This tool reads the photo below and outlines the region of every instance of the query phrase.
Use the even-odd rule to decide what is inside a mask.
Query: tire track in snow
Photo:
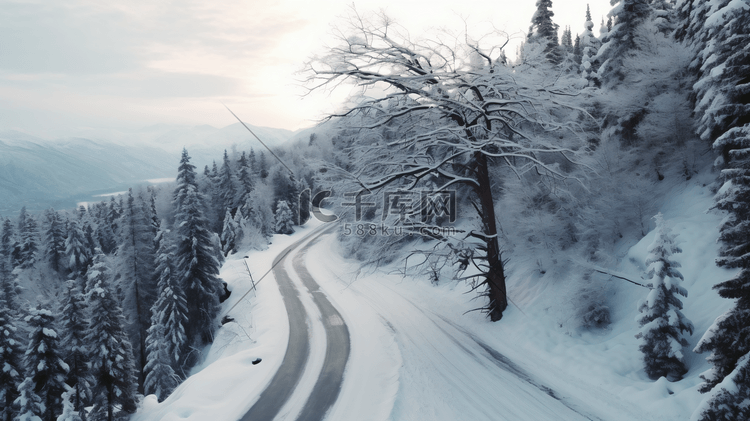
[[[305,237],[288,247],[273,260],[273,271],[283,298],[289,321],[289,339],[285,355],[281,365],[269,384],[261,394],[256,402],[239,421],[273,420],[292,394],[300,380],[309,356],[310,344],[308,335],[309,327],[307,321],[307,315],[299,296],[299,291],[295,288],[284,267],[284,261],[288,254],[309,238]]]
[[[326,352],[322,370],[314,387],[297,421],[317,421],[322,419],[335,402],[340,393],[346,364],[349,358],[350,350],[350,340],[348,328],[341,315],[331,303],[310,274],[305,265],[304,259],[310,247],[316,243],[321,236],[328,233],[330,228],[323,231],[298,252],[293,259],[293,267],[312,296],[322,315],[322,319],[326,334]]]
[[[277,256],[274,261],[274,274],[283,297],[290,325],[289,340],[285,356],[279,369],[253,406],[239,421],[273,420],[285,406],[297,388],[309,361],[310,345],[308,315],[300,298],[300,291],[295,285],[284,267],[285,259],[305,241],[310,241],[292,258],[293,266],[321,314],[326,336],[326,351],[322,369],[310,394],[297,418],[298,421],[318,421],[322,420],[337,398],[341,389],[344,371],[349,356],[350,346],[348,329],[343,319],[311,276],[304,264],[304,258],[310,246],[332,228],[328,227],[317,233],[306,237],[294,243]]]

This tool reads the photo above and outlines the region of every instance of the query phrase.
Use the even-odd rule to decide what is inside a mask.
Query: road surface
[[[301,301],[300,294],[310,294],[321,315],[326,337],[326,350],[322,369],[302,410],[296,420],[301,421],[318,421],[323,419],[326,413],[335,402],[341,389],[344,371],[350,352],[350,342],[348,329],[342,317],[330,302],[305,267],[304,258],[309,248],[320,236],[330,232],[331,226],[318,233],[312,233],[313,239],[309,240],[310,235],[291,245],[275,258],[273,271],[283,298],[289,320],[289,339],[286,352],[280,368],[254,405],[241,419],[241,421],[271,421],[276,417],[290,398],[298,385],[309,361],[310,349],[310,327],[308,322],[310,318]],[[293,267],[307,290],[300,291],[290,277],[285,267],[285,260],[292,256]],[[307,241],[306,245],[300,248]]]

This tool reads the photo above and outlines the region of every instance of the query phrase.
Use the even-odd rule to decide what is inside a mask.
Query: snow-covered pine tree
[[[243,206],[248,203],[248,198],[254,188],[255,183],[254,178],[254,174],[244,151],[243,151],[238,161],[238,175],[239,187],[238,196],[235,202],[239,206]]]
[[[532,18],[527,38],[529,42],[534,42],[539,43],[544,46],[544,50],[545,56],[549,62],[556,64],[560,63],[563,58],[559,47],[558,34],[557,35],[559,26],[552,21],[554,14],[551,9],[552,5],[552,0],[536,0],[536,10]]]
[[[293,226],[292,217],[292,213],[289,206],[285,200],[281,200],[277,203],[277,207],[275,217],[275,232],[279,234],[284,234],[288,235],[294,233]]]
[[[560,47],[561,65],[563,70],[569,73],[578,73],[580,65],[576,64],[576,59],[574,51],[572,32],[569,26],[566,26],[562,33],[560,41]]]
[[[225,257],[232,253],[236,252],[237,244],[236,240],[238,227],[232,215],[230,210],[227,210],[224,218],[224,222],[221,236],[222,250]],[[237,213],[240,213],[238,209]]]
[[[223,200],[219,186],[220,179],[219,172],[216,161],[213,161],[213,166],[208,175],[199,180],[199,190],[205,199],[206,203],[206,208],[205,217],[209,220],[211,231],[221,234],[223,223],[222,217],[226,210],[223,206]]]
[[[69,369],[68,365],[63,360],[59,344],[60,340],[54,325],[55,319],[51,310],[41,303],[37,307],[30,310],[30,314],[25,319],[32,330],[29,335],[29,340],[24,360],[26,371],[26,377],[31,379],[34,385],[34,390],[43,404],[44,410],[40,417],[45,421],[54,421],[62,411],[62,394],[66,391],[65,383]]]
[[[150,310],[155,300],[156,292],[156,285],[154,257],[154,234],[152,234],[151,221],[146,213],[147,207],[139,195],[137,201],[130,188],[127,195],[127,199],[120,220],[120,240],[117,253],[119,263],[117,269],[119,277],[118,291],[123,291],[123,311],[128,322],[126,330],[131,341],[135,348],[134,352],[136,367],[139,373],[139,385],[141,389],[145,379],[146,347],[145,342],[146,332],[150,325]]]
[[[567,52],[572,52],[573,45],[572,32],[569,26],[563,30],[563,31],[561,39],[561,47]]]
[[[14,308],[16,295],[15,288],[15,283],[13,277],[13,261],[12,257],[14,243],[12,222],[8,219],[4,219],[2,226],[2,232],[0,232],[0,293],[4,294],[10,306]]]
[[[581,44],[581,42],[580,35],[577,34],[574,40],[573,53],[574,61],[579,68],[579,73],[580,71],[580,65],[582,64],[583,50]]]
[[[25,268],[30,268],[36,263],[39,244],[39,235],[37,222],[33,216],[28,214],[25,207],[23,207],[19,216],[19,235],[20,239],[18,249],[18,266]]]
[[[95,234],[94,229],[89,221],[84,219],[82,222],[83,224],[81,229],[84,235],[84,243],[90,256],[94,255],[97,249],[102,249]]]
[[[195,167],[191,164],[187,150],[183,149],[177,180],[177,187],[174,194],[175,216],[175,278],[185,293],[187,304],[189,322],[186,327],[186,334],[190,345],[212,342],[219,309],[218,297],[222,287],[221,281],[218,277],[220,264],[216,257],[221,255],[220,245],[214,242],[215,234],[209,231],[209,223],[204,217],[202,200],[196,184]]]
[[[279,170],[274,174],[273,179],[274,196],[277,203],[282,200],[286,202],[292,216],[292,224],[297,224],[299,213],[299,203],[300,199],[301,185],[297,180],[294,174],[285,170]]]
[[[14,404],[18,407],[18,415],[12,420],[17,421],[47,421],[47,419],[43,419],[45,412],[45,406],[41,398],[35,391],[35,383],[30,377],[26,377],[20,385],[18,391],[19,395]]]
[[[614,7],[609,14],[610,19],[615,16],[615,22],[613,26],[601,40],[602,44],[595,58],[600,63],[598,77],[603,85],[614,86],[624,79],[623,66],[623,60],[639,47],[636,42],[640,26],[651,16],[652,11],[649,0],[613,0]]]
[[[673,1],[665,0],[651,0],[652,18],[659,31],[666,35],[671,34],[675,29],[675,12],[673,4]]]
[[[94,258],[92,267],[88,271],[88,287],[87,300],[91,317],[88,334],[86,340],[91,350],[91,370],[94,381],[92,393],[92,403],[94,407],[90,416],[92,421],[108,420],[113,421],[116,409],[125,414],[133,413],[136,409],[137,374],[133,362],[132,347],[125,332],[125,320],[120,305],[111,290],[112,272],[108,266],[105,256],[100,251]]]
[[[73,279],[85,279],[85,275],[91,260],[88,249],[85,245],[85,239],[83,231],[79,227],[79,222],[75,219],[71,219],[68,225],[68,233],[65,242],[66,265],[68,270],[69,277]]]
[[[18,336],[18,332],[14,315],[16,312],[11,309],[4,293],[0,290],[0,405],[0,419],[3,421],[11,421],[17,413],[14,402],[19,395],[19,386],[23,379],[24,371],[24,367],[22,362],[23,348]]]
[[[224,150],[223,162],[220,171],[218,186],[218,190],[222,205],[222,211],[220,215],[221,219],[221,225],[223,228],[223,223],[224,211],[228,209],[231,210],[235,207],[235,201],[237,197],[237,182],[227,151]]]
[[[54,209],[50,208],[45,214],[47,221],[47,228],[45,231],[45,242],[44,253],[52,269],[56,272],[61,272],[64,267],[65,244],[65,238],[64,225],[60,218],[60,216]]]
[[[12,270],[12,257],[14,241],[14,231],[12,223],[9,219],[5,218],[2,222],[2,230],[0,233],[0,262],[6,262],[11,265],[11,272]]]
[[[117,244],[113,230],[111,224],[107,222],[106,216],[105,218],[99,218],[95,230],[95,236],[100,247],[103,253],[108,254],[112,254],[116,250]]]
[[[594,24],[591,17],[589,6],[587,4],[586,16],[586,20],[584,24],[584,31],[581,36],[581,46],[582,50],[581,67],[580,67],[582,76],[589,81],[589,86],[598,86],[599,82],[597,78],[597,74],[598,66],[595,57],[601,45],[600,41],[593,33]]]
[[[676,29],[674,33],[675,39],[693,46],[695,51],[701,51],[705,46],[706,39],[697,36],[702,30],[706,21],[707,16],[713,5],[722,6],[722,3],[715,3],[703,0],[677,0],[674,7],[674,18],[676,22]],[[699,68],[701,63],[697,62],[695,69]]]
[[[750,419],[750,405],[747,404],[750,399],[750,354],[746,354],[738,360],[735,369],[727,375],[721,383],[717,384],[714,391],[708,399],[701,403],[692,416],[691,421],[714,421],[725,420],[729,421]]]
[[[146,203],[144,200],[144,206],[145,212],[148,218],[151,232],[151,238],[156,242],[157,235],[160,230],[161,226],[161,221],[158,214],[156,200],[157,193],[157,189],[152,186],[148,186],[147,191],[149,194],[148,204],[146,207]],[[154,241],[154,250],[158,249],[158,244]]]
[[[695,351],[699,353],[711,352],[707,359],[714,367],[701,375],[704,381],[699,390],[704,393],[714,390],[705,407],[696,413],[700,420],[711,420],[714,413],[747,411],[747,397],[749,382],[746,365],[750,349],[747,339],[750,322],[750,263],[746,257],[750,246],[750,106],[750,6],[747,2],[723,0],[711,3],[711,7],[702,2],[695,3],[692,13],[693,17],[705,15],[705,19],[696,31],[697,43],[706,47],[698,53],[697,61],[701,63],[701,78],[694,86],[697,96],[696,114],[699,120],[698,131],[702,139],[714,141],[713,148],[723,156],[723,168],[721,174],[724,183],[716,198],[716,208],[727,211],[728,215],[720,227],[720,240],[722,244],[716,265],[741,269],[735,277],[714,286],[721,297],[735,300],[734,307],[716,319],[697,345]]]
[[[87,321],[88,317],[85,305],[85,298],[79,287],[79,283],[70,279],[66,284],[65,293],[61,304],[62,326],[62,347],[64,351],[64,360],[69,368],[67,383],[71,388],[69,397],[72,408],[85,416],[84,407],[91,401],[93,381],[89,367],[90,361],[90,351],[87,346],[86,338],[89,328]]]
[[[111,228],[114,233],[118,232],[118,222],[122,211],[122,207],[116,200],[114,196],[111,196],[107,212],[107,220]]]
[[[262,150],[259,155],[258,166],[258,174],[261,179],[263,179],[267,178],[269,174],[268,167],[265,154]]]
[[[250,169],[252,175],[255,176],[257,175],[257,160],[256,155],[253,148],[251,148],[249,153],[248,156],[248,165]]]
[[[151,310],[151,326],[159,326],[164,329],[151,334],[151,327],[147,339],[147,346],[152,347],[158,345],[158,349],[164,351],[169,358],[169,363],[176,373],[182,373],[182,366],[189,344],[185,328],[188,324],[187,303],[184,290],[176,276],[174,265],[175,259],[172,241],[168,231],[162,230],[160,234],[160,247],[157,253],[158,297]],[[153,357],[163,358],[159,353]],[[149,350],[148,357],[152,359],[152,354]]]
[[[647,266],[648,285],[651,289],[646,299],[639,303],[638,308],[641,313],[636,319],[642,329],[635,337],[642,339],[640,350],[643,354],[646,374],[653,380],[664,377],[671,381],[679,380],[687,371],[683,350],[688,343],[683,336],[686,332],[692,335],[693,325],[681,311],[683,304],[678,295],[687,296],[687,290],[678,284],[684,277],[676,268],[681,265],[671,259],[672,254],[682,252],[675,242],[676,237],[660,212],[653,218],[656,222],[656,234],[654,240],[647,250],[649,254],[645,262]]]
[[[694,86],[696,97],[695,113],[698,121],[697,132],[702,139],[715,142],[714,147],[720,151],[725,161],[730,161],[729,149],[745,149],[733,146],[741,144],[743,126],[750,123],[750,66],[750,3],[743,1],[722,0],[714,3],[706,12],[707,5],[696,5],[693,15],[706,15],[693,40],[697,55],[695,62],[699,67],[699,77]],[[731,132],[735,134],[724,134]]]
[[[152,394],[156,395],[159,402],[167,398],[180,383],[180,378],[176,374],[171,364],[171,359],[166,349],[163,345],[165,327],[159,323],[155,323],[148,329],[148,340],[147,349],[148,357],[145,369],[147,373],[144,386],[145,394]]]

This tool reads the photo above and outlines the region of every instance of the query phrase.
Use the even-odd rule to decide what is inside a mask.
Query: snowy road
[[[289,320],[289,339],[286,352],[280,368],[254,405],[241,419],[241,421],[260,420],[272,420],[276,418],[290,419],[298,412],[297,421],[315,421],[322,420],[326,413],[335,402],[340,392],[345,367],[348,360],[350,343],[348,329],[341,316],[329,301],[305,267],[304,258],[309,248],[319,236],[326,233],[326,229],[300,249],[300,246],[310,238],[306,237],[292,245],[279,254],[274,261],[274,274],[283,298]],[[314,333],[325,333],[325,354],[319,371],[315,363],[310,361],[311,349],[310,337]],[[318,373],[312,389],[307,396],[298,396],[308,391],[296,391],[306,373]],[[302,284],[295,283],[285,267],[289,255],[293,256],[293,269]],[[302,295],[309,295],[317,309],[312,309],[301,300]],[[315,332],[310,322],[315,319],[324,326],[323,332]],[[312,347],[321,350],[320,341],[313,341]],[[304,398],[304,404],[300,409],[297,401]]]
[[[342,397],[332,410],[329,420],[369,419],[452,421],[507,420],[517,421],[574,420],[601,420],[586,408],[586,404],[548,387],[525,370],[485,343],[476,335],[429,308],[429,299],[396,278],[381,275],[357,277],[358,269],[339,257],[331,257],[334,239],[329,237],[312,246],[306,261],[312,275],[340,308],[344,319],[352,330],[352,356],[343,385]],[[378,336],[374,330],[363,333],[356,327],[369,322],[371,326],[377,322],[397,346],[397,355],[390,359],[397,367],[397,392],[380,393],[369,384],[382,384],[383,376],[376,372],[362,372],[363,365],[376,363],[379,355],[391,353],[383,334],[375,341],[370,336]],[[378,408],[379,400],[391,398],[386,403],[388,411],[384,418],[371,417],[362,407]],[[353,403],[343,397],[356,396],[357,389],[366,389],[368,395],[374,395],[371,402],[361,401]]]

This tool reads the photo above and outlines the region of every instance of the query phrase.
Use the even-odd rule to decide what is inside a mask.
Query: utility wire
[[[245,124],[226,104],[222,104],[254,137],[282,164],[293,176],[294,173],[275,153]]]

